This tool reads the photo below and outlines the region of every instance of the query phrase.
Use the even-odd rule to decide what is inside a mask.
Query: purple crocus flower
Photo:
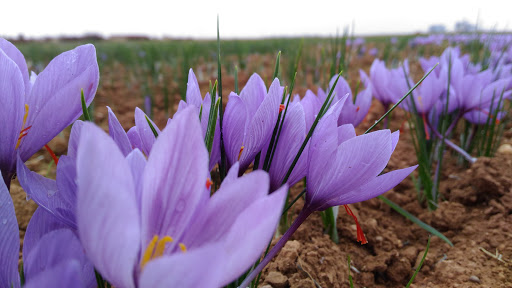
[[[272,236],[278,222],[286,195],[286,186],[268,196],[269,179],[266,173],[257,171],[238,178],[238,164],[234,164],[218,191],[210,199],[208,164],[208,157],[197,116],[193,108],[188,108],[175,116],[155,141],[147,161],[135,165],[126,158],[112,139],[93,124],[84,123],[77,154],[77,222],[80,239],[88,257],[100,273],[111,283],[117,287],[218,287],[230,283],[250,267],[258,258]],[[137,185],[139,174],[141,186]]]
[[[343,125],[338,127],[337,122],[343,103],[336,102],[326,113],[319,122],[310,141],[308,160],[306,199],[304,207],[288,230],[254,270],[249,274],[240,287],[245,287],[270,261],[281,249],[291,236],[313,211],[322,211],[330,207],[349,204],[364,201],[377,196],[393,188],[412,172],[417,166],[402,169],[379,175],[386,166],[398,142],[399,132],[392,133],[388,130],[383,130],[359,136],[356,136],[354,128],[351,124]],[[356,224],[358,228],[358,241],[365,243],[364,235],[356,220]],[[348,206],[345,206],[348,213],[356,219]]]
[[[402,66],[395,69],[387,69],[384,62],[378,59],[375,59],[370,69],[370,75],[372,87],[372,92],[375,98],[379,100],[386,108],[390,105],[397,102],[409,89],[403,70]],[[409,74],[408,63],[405,59],[404,64],[407,76]],[[409,83],[413,83],[410,80]]]
[[[232,92],[229,97],[223,120],[223,136],[228,165],[229,167],[239,160],[240,164],[240,171],[242,174],[253,161],[258,153],[264,149],[269,142],[278,117],[283,90],[277,78],[273,81],[267,95],[265,84],[259,75],[253,74],[241,92],[239,96]]]
[[[365,87],[355,96],[355,100],[350,99],[354,97],[350,88],[350,87],[344,78],[340,77],[334,91],[339,99],[347,94],[347,93],[353,97],[349,96],[349,100],[345,102],[341,111],[338,121],[338,125],[351,124],[354,126],[358,126],[363,121],[371,106],[372,98],[372,92],[371,83],[368,77],[364,71],[360,70],[360,76],[362,84]],[[330,82],[330,86],[334,85],[336,77],[333,77]]]
[[[0,37],[0,124],[0,168],[5,183],[9,187],[11,178],[15,170],[16,154],[19,154],[23,161],[27,160],[61,131],[79,117],[82,112],[80,101],[80,94],[83,89],[87,105],[93,100],[99,82],[99,72],[94,45],[87,44],[61,54],[52,60],[44,70],[36,77],[34,73],[29,81],[27,66],[23,55],[14,45]]]
[[[31,219],[25,235],[23,256],[24,260],[23,268],[26,281],[25,287],[94,287],[94,279],[93,268],[85,257],[83,250],[75,234],[61,223],[48,218],[54,217],[39,207]],[[18,271],[18,261],[20,244],[18,226],[13,204],[8,190],[5,184],[0,180],[0,218],[2,222],[0,226],[0,271],[0,287],[20,287],[20,281]]]
[[[203,100],[197,79],[192,69],[189,70],[189,71],[186,95],[186,101],[180,101],[176,114],[177,114],[186,108],[190,106],[195,108],[197,115],[201,114],[201,118],[200,120],[203,133],[203,139],[206,135],[211,107],[211,94],[207,92]],[[220,160],[220,133],[219,116],[217,120],[213,142],[209,165],[210,172]],[[217,101],[218,95],[215,96],[215,101]]]

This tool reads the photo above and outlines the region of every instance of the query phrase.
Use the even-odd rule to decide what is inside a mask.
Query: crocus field
[[[477,33],[355,38],[346,34],[332,38],[194,41],[190,40],[110,39],[66,39],[47,41],[15,41],[0,39],[0,287],[9,287],[493,287],[512,287],[512,128],[510,99],[512,95],[512,34]]]

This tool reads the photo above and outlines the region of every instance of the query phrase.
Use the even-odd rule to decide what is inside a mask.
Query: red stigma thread
[[[368,243],[362,230],[362,229],[359,224],[358,221],[357,217],[354,215],[352,211],[348,205],[342,205],[344,206],[346,211],[349,216],[352,216],[356,224],[357,230],[357,242],[361,242],[362,245]]]
[[[357,106],[356,111],[357,112],[359,112],[360,108],[361,107]]]
[[[55,154],[52,150],[48,145],[46,145],[44,146],[49,153],[56,165],[58,164],[58,160],[59,160]]]
[[[281,112],[285,109],[285,105],[284,104],[280,104],[279,107],[279,112]]]
[[[425,113],[423,113],[422,116],[423,121],[424,125],[425,134],[426,136],[426,140],[430,140],[430,135],[428,129],[426,117]]]
[[[210,178],[207,178],[206,184],[206,188],[209,189],[210,189],[210,188],[213,183]]]

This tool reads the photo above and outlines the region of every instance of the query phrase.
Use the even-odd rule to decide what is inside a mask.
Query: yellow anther
[[[143,257],[141,263],[141,269],[152,259],[155,246],[157,242],[159,237],[156,235],[155,235],[150,242],[147,247],[143,255]]]
[[[238,157],[238,161],[239,160],[241,156],[244,149],[244,146],[241,146]]]
[[[26,131],[29,129],[25,129],[25,126],[28,115],[29,109],[29,105],[27,104],[25,104],[25,113],[23,119],[22,128],[16,145],[15,148],[16,149],[19,147],[21,140],[25,135],[26,137]]]
[[[182,252],[186,252],[187,250],[186,246],[184,245],[186,244],[180,243],[179,242],[179,246]]]
[[[173,238],[169,236],[165,236],[159,240],[156,246],[156,248],[153,256],[152,259],[159,257],[161,257],[163,254],[167,243],[169,243],[173,242]]]

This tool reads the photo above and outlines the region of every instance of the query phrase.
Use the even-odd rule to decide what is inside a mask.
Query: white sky
[[[220,16],[221,38],[242,38],[268,36],[334,35],[338,27],[342,31],[344,27],[355,21],[355,31],[357,35],[425,32],[430,24],[444,24],[449,30],[453,30],[454,22],[464,19],[474,24],[478,16],[481,28],[499,30],[511,30],[512,0],[488,0],[484,1],[436,0],[419,1],[413,0],[348,0],[337,1],[315,0],[280,1],[276,0],[237,1],[201,0],[197,1],[131,0],[118,1],[106,0],[84,0],[80,1],[62,0],[0,0],[0,35],[14,37],[21,33],[27,37],[33,37],[65,35],[80,35],[86,33],[97,33],[107,36],[123,34],[149,35],[155,37],[169,36],[173,37],[214,38],[216,34],[216,16]]]

